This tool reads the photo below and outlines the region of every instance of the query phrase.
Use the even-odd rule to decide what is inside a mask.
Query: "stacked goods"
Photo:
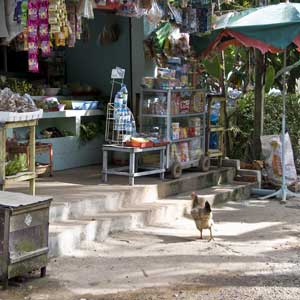
[[[180,113],[189,113],[190,111],[190,99],[187,97],[183,98],[182,98],[180,102]]]
[[[196,117],[192,118],[190,118],[188,122],[188,126],[180,126],[180,123],[178,122],[173,122],[172,125],[172,140],[186,139],[187,138],[200,136],[201,134],[201,119]]]
[[[200,140],[196,139],[197,140],[192,140],[188,142],[183,142],[176,144],[172,144],[171,147],[171,159],[172,161],[176,161],[182,163],[188,162],[192,160],[196,160],[200,159],[203,154],[203,152],[201,149],[201,144]]]
[[[158,95],[158,97],[156,97],[152,100],[151,98],[148,102],[148,103],[146,102],[143,108],[143,112],[146,113],[151,114],[162,115],[166,114],[167,108],[167,99],[165,95]]]
[[[50,0],[49,3],[49,16],[50,32],[54,37],[56,46],[65,46],[65,42],[69,35],[68,21],[67,14],[66,4],[64,0]]]
[[[190,118],[189,121],[189,128],[193,128],[194,130],[194,136],[200,136],[201,134],[201,119],[196,117],[192,118]]]
[[[205,93],[201,92],[197,92],[195,93],[174,93],[172,94],[171,103],[171,111],[173,115],[179,114],[192,113],[196,113],[203,112],[205,109]]]
[[[176,161],[182,163],[188,162],[190,160],[189,151],[189,146],[187,142],[181,142],[183,143],[173,144],[171,146],[171,157],[172,161]]]
[[[0,122],[11,122],[16,121],[29,120],[41,118],[42,114],[42,110],[37,109],[36,105],[29,95],[25,94],[24,96],[21,96],[12,92],[8,87],[2,90],[0,88]]]
[[[164,49],[165,43],[165,42],[168,38],[172,30],[172,27],[170,23],[168,22],[163,22],[165,23],[161,23],[158,27],[152,34],[152,40],[154,47],[155,52],[158,53],[162,53]]]
[[[191,100],[191,111],[194,112],[204,112],[205,108],[205,104],[206,98],[205,93],[201,92],[196,92],[193,96]]]
[[[180,139],[180,124],[176,122],[177,123],[172,123],[172,138],[173,140],[177,140]]]
[[[0,90],[0,111],[9,112],[16,112],[20,113],[29,112],[33,112],[38,110],[30,96],[25,94],[23,97],[18,94],[13,93],[9,88],[4,88],[6,89]]]

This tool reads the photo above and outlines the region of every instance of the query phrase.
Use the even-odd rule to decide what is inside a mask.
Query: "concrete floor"
[[[263,201],[254,199],[241,202],[230,202],[214,209],[214,219],[216,224],[214,230],[215,241],[209,243],[205,240],[198,240],[199,234],[192,220],[183,217],[172,224],[142,228],[133,232],[115,234],[102,243],[89,242],[72,256],[52,259],[49,264],[47,277],[42,279],[32,274],[23,282],[15,283],[6,291],[0,291],[0,300],[41,300],[45,299],[76,300],[82,299],[95,300],[159,299],[163,300],[172,299],[201,299],[205,300],[220,299],[245,299],[300,300],[300,202],[296,199],[290,200],[284,207],[276,200]],[[86,187],[85,192],[91,187],[96,186],[106,189],[122,188],[127,189],[131,187],[120,185],[116,182],[112,186],[99,185],[99,172],[95,167],[58,173],[52,179],[46,178],[39,180],[37,192],[54,194],[58,197],[69,191],[75,194]],[[23,190],[21,186],[12,188],[14,190]],[[207,237],[208,231],[203,234]]]
[[[100,191],[123,191],[132,189],[132,187],[128,185],[128,178],[124,176],[113,176],[115,175],[108,176],[108,183],[106,184],[102,182],[101,171],[100,167],[95,165],[78,168],[55,172],[53,177],[44,176],[37,179],[36,190],[36,195],[55,195],[55,197],[59,197],[75,187],[92,186],[96,187]],[[135,187],[146,186],[155,186],[162,183],[158,175],[139,177],[135,179]],[[8,187],[7,191],[22,192],[28,193],[28,186],[27,182],[21,182]],[[194,171],[191,169],[188,171],[184,171],[181,178],[183,179],[202,174],[201,172]],[[170,182],[173,180],[167,176],[164,182]]]
[[[6,300],[27,299],[35,300],[46,299],[74,300],[85,299],[123,299],[176,299],[175,294],[181,295],[179,299],[261,299],[296,300],[300,299],[300,223],[299,218],[300,206],[298,200],[292,200],[284,207],[275,200],[266,201],[249,200],[242,203],[229,203],[214,210],[215,228],[215,241],[199,240],[197,231],[192,221],[184,218],[173,224],[166,226],[144,228],[133,232],[116,234],[102,243],[90,243],[71,257],[63,257],[50,260],[47,278],[40,279],[31,275],[25,282],[10,287],[8,291],[0,293],[0,299]]]

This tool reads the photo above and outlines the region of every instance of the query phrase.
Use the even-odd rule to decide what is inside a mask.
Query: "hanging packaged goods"
[[[74,47],[76,40],[80,39],[82,31],[81,15],[87,17],[86,12],[86,6],[79,6],[78,1],[67,2],[64,0],[19,0],[14,3],[14,14],[13,18],[14,22],[23,28],[21,34],[18,34],[12,44],[17,50],[28,51],[28,70],[31,72],[39,72],[39,55],[45,56],[49,56],[53,47],[65,46]],[[87,0],[90,10],[89,11],[89,16],[90,18],[93,11],[91,0]]]

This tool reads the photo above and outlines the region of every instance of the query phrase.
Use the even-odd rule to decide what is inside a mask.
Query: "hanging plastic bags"
[[[79,15],[83,17],[84,18],[90,19],[94,19],[93,5],[93,1],[89,0],[82,0],[80,1],[79,10]]]
[[[158,25],[161,20],[163,16],[163,12],[156,1],[157,0],[153,0],[152,2],[152,6],[151,7],[146,14],[147,15],[147,19],[151,24]]]

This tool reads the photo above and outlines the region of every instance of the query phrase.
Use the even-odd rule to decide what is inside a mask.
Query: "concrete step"
[[[190,209],[192,202],[190,196],[191,190],[199,190],[212,185],[221,185],[213,188],[216,194],[217,189],[223,189],[228,186],[223,183],[228,183],[232,182],[236,172],[235,168],[229,167],[225,167],[220,169],[214,169],[206,173],[185,173],[182,178],[175,180],[167,180],[158,184],[114,188],[102,185],[88,186],[82,186],[76,190],[72,190],[61,197],[55,197],[50,209],[50,233],[49,237],[50,251],[51,256],[71,255],[75,250],[80,249],[81,245],[84,241],[95,241],[100,242],[105,240],[109,234],[120,231],[127,231],[143,227],[148,225],[169,224],[184,215],[186,211]],[[205,189],[198,192],[206,195],[209,189]],[[220,196],[214,195],[216,199],[224,199]],[[179,195],[172,197],[167,197],[179,193]],[[158,198],[164,198],[163,201]]]
[[[260,188],[261,188],[262,178],[262,176],[261,171],[257,170],[242,169],[238,169],[237,172],[235,180],[239,180],[238,181],[245,179],[250,182],[251,181],[255,183],[255,187]]]
[[[98,224],[97,222],[91,220],[87,221],[77,220],[66,220],[68,221],[50,223],[49,228],[49,255],[54,256],[71,255],[73,250],[80,247],[81,240],[93,240]]]
[[[237,201],[244,200],[250,197],[251,189],[256,183],[233,182],[229,184],[222,184],[203,189],[199,190],[195,190],[196,194],[198,195],[198,199],[202,202],[209,201],[212,206],[218,206],[218,205],[228,201]],[[190,201],[190,208],[192,203],[191,195],[191,191],[189,192],[181,193],[172,198],[174,200],[179,202],[184,201]],[[171,199],[166,199],[169,200]]]
[[[86,221],[101,220],[110,220],[109,226],[105,228],[100,228],[96,238],[97,241],[104,241],[108,235],[115,232],[126,231],[132,230],[136,228],[140,228],[151,224],[152,225],[169,222],[172,222],[183,215],[186,209],[186,203],[179,204],[174,202],[175,203],[162,203],[160,200],[159,202],[149,203],[137,206],[133,206],[129,208],[123,208],[117,211],[108,211],[95,214],[88,216],[84,216],[79,219]]]
[[[130,207],[133,205],[137,205],[145,203],[151,203],[158,199],[157,188],[154,184],[153,186],[147,186],[143,187],[139,186],[128,189],[117,191],[102,191],[101,187],[93,187],[85,194],[83,190],[79,195],[69,194],[62,198],[54,198],[54,200],[51,204],[50,211],[50,222],[57,222],[79,218],[86,215],[91,215],[98,212],[119,210],[123,207]]]
[[[50,210],[50,222],[58,222],[70,219],[75,219],[85,215],[91,215],[98,212],[118,210],[124,207],[129,207],[146,203],[153,203],[159,199],[169,197],[169,196],[195,189],[199,189],[218,184],[232,182],[236,172],[234,168],[226,167],[227,168],[215,169],[205,173],[194,172],[186,174],[177,180],[166,180],[158,184],[129,187],[122,187],[116,190],[109,189],[109,187],[100,185],[90,186],[74,187],[74,191],[69,192],[60,197],[54,197]]]
[[[236,169],[232,167],[223,167],[219,169],[213,168],[207,172],[195,173],[189,172],[187,176],[182,176],[181,178],[160,183],[157,188],[158,190],[158,199],[164,199],[177,194],[191,191],[192,190],[198,190],[209,187],[225,183],[229,183],[233,182],[236,174]]]
[[[146,203],[142,205],[125,208],[115,211],[110,211],[95,213],[91,215],[82,216],[72,220],[68,220],[50,223],[49,245],[50,249],[50,256],[70,256],[75,250],[80,248],[82,242],[87,241],[93,241],[102,242],[112,233],[123,231],[127,231],[146,226],[164,223],[171,223],[183,215],[186,209],[187,202],[178,203],[166,200],[165,202]]]

